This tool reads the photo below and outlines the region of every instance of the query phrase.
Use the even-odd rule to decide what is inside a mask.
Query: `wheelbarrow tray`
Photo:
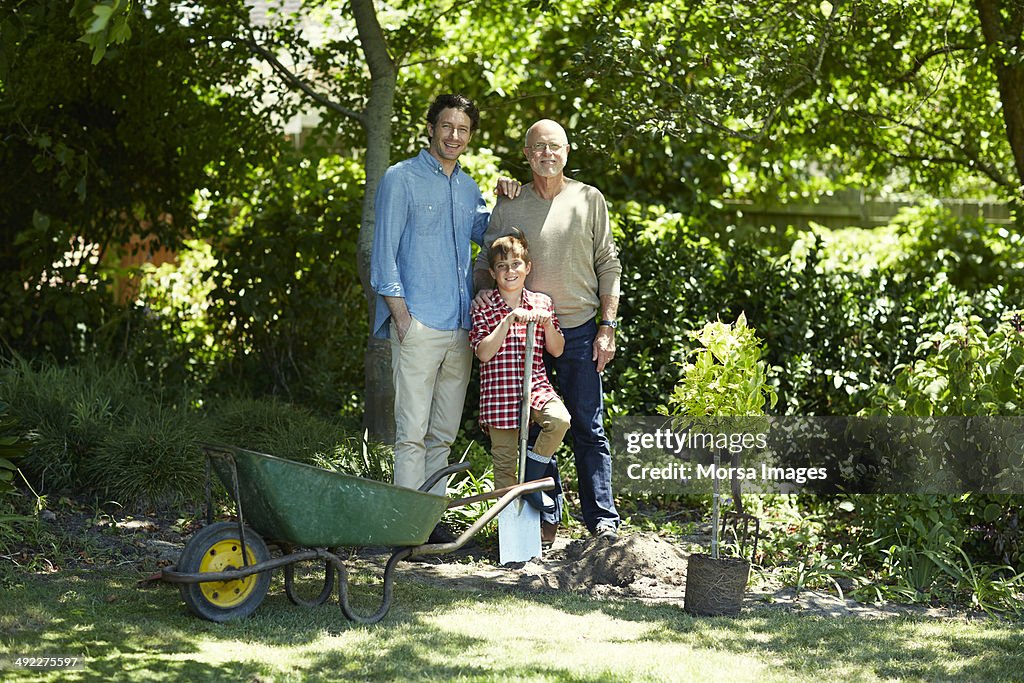
[[[237,475],[237,503],[244,512],[245,522],[264,537],[310,548],[352,546],[416,546],[426,543],[430,534],[445,512],[448,502],[446,497],[329,470],[245,449],[232,447],[223,449],[221,456],[209,458],[214,471],[230,493],[236,490],[232,468]]]

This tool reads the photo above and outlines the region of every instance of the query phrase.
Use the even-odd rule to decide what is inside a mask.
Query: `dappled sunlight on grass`
[[[136,587],[133,574],[98,573],[29,580],[0,605],[1,644],[5,651],[81,654],[88,658],[87,671],[43,674],[40,680],[335,680],[347,678],[361,680],[646,680],[814,681],[823,680],[1014,680],[1024,649],[1021,627],[992,621],[941,621],[812,617],[768,610],[747,612],[736,618],[693,618],[676,605],[644,605],[636,602],[594,600],[575,595],[453,591],[409,581],[397,586],[394,607],[382,623],[370,627],[347,622],[335,602],[314,608],[295,607],[277,588],[249,619],[217,625],[190,616],[172,586]],[[375,600],[374,585],[354,587],[362,600]]]

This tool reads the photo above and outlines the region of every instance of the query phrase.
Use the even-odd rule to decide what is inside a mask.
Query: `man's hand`
[[[596,361],[597,365],[597,372],[602,373],[608,362],[614,358],[615,352],[615,340],[614,336],[615,332],[613,328],[606,326],[600,326],[598,330],[593,346],[593,353],[592,360]]]
[[[400,343],[403,343],[410,327],[412,320],[411,316],[407,315],[402,319],[393,316],[392,321],[396,326]]]
[[[411,325],[412,317],[406,305],[405,299],[401,297],[385,296],[384,298],[391,314],[391,321],[398,333],[399,343],[404,342],[405,337]]]
[[[490,307],[493,303],[493,289],[489,288],[483,288],[475,296],[471,303],[471,308],[474,310],[484,307]]]
[[[504,196],[514,200],[521,192],[521,183],[514,179],[500,176],[496,184],[495,193],[499,196]]]

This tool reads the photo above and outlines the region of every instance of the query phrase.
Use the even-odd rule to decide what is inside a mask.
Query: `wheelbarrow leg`
[[[411,553],[411,548],[402,548],[393,553],[385,568],[383,595],[381,605],[372,615],[364,616],[356,612],[349,603],[348,590],[348,577],[346,568],[339,558],[331,554],[332,561],[339,576],[339,604],[344,615],[351,621],[364,624],[374,624],[382,620],[389,610],[393,599],[394,570],[399,562]]]
[[[284,580],[286,594],[293,604],[306,607],[314,607],[324,604],[330,597],[333,592],[336,569],[336,564],[328,558],[324,560],[325,573],[321,591],[316,598],[310,599],[300,596],[295,586],[295,564],[289,564],[284,567]],[[283,549],[286,555],[293,552],[290,547]]]

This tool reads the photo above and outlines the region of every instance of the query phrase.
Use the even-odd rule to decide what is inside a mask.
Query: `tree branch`
[[[455,11],[477,3],[480,0],[454,0],[450,6],[439,14],[432,16],[432,20],[424,25],[422,29],[409,43],[406,50],[396,56],[395,63],[404,66],[412,65],[404,61],[412,50],[428,32],[431,26],[441,19]]]
[[[960,51],[965,51],[974,50],[976,46],[965,44],[956,44],[952,45],[946,45],[934,48],[914,58],[914,65],[907,71],[895,78],[892,82],[894,84],[903,84],[912,80],[924,68],[928,61],[940,55],[948,55]]]
[[[964,147],[953,139],[922,127],[902,120],[898,120],[885,114],[854,109],[840,108],[844,113],[856,116],[866,121],[883,121],[919,134],[924,137],[940,143],[949,150],[959,152],[960,157],[902,156],[886,149],[886,154],[899,159],[928,159],[936,162],[956,164],[968,169],[980,171],[996,184],[1001,187],[1013,189],[1014,185],[997,167],[981,158],[974,150]]]
[[[285,82],[292,88],[302,93],[321,106],[354,120],[365,125],[364,115],[341,105],[317,90],[305,80],[293,72],[280,61],[275,54],[259,43],[250,31],[249,38],[232,38],[232,40],[245,46],[261,58],[277,73],[284,78]]]

